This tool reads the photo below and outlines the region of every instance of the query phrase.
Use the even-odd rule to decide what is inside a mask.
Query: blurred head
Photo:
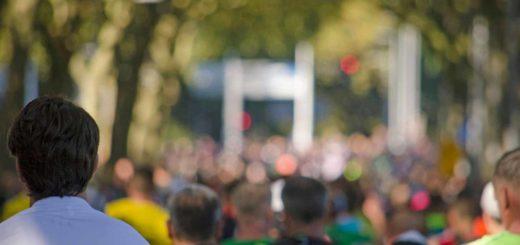
[[[287,179],[282,191],[282,200],[284,207],[284,212],[287,219],[293,222],[301,224],[310,224],[314,222],[323,220],[326,212],[327,200],[327,192],[325,186],[317,180],[306,177],[292,177]]]
[[[455,233],[458,238],[467,241],[474,239],[473,228],[473,221],[477,214],[477,208],[474,200],[466,198],[459,198],[453,203],[449,206],[447,216],[448,225],[451,230]]]
[[[392,205],[392,207],[397,208],[402,208],[406,207],[410,200],[411,192],[410,186],[406,183],[400,183],[392,187],[390,194],[390,201]]]
[[[207,187],[201,185],[193,184],[186,187],[174,195],[170,201],[170,220],[168,226],[170,235],[173,239],[175,244],[216,244],[217,233],[221,215],[219,200],[216,194]]]
[[[36,200],[51,196],[74,196],[84,191],[96,168],[99,139],[99,132],[98,127],[94,120],[86,111],[70,102],[61,98],[43,96],[32,101],[24,107],[16,118],[11,127],[8,139],[8,146],[11,153],[17,159],[17,167],[20,176],[27,188],[31,197]]]
[[[115,185],[122,186],[126,185],[134,175],[135,173],[135,169],[133,161],[128,158],[120,158],[114,163],[113,180]]]
[[[481,198],[480,205],[482,210],[484,223],[489,234],[493,234],[497,233],[502,230],[501,226],[500,217],[500,213],[498,205],[498,201],[496,199],[493,184],[490,182],[485,185]]]
[[[512,232],[520,234],[520,190],[519,192],[520,184],[520,147],[503,155],[496,164],[493,181],[495,192],[499,206],[499,210],[504,228]]]
[[[130,197],[134,197],[138,196],[151,198],[154,191],[153,174],[153,169],[146,167],[138,168],[130,179],[127,185],[127,192]]]
[[[426,239],[423,235],[426,230],[426,226],[424,217],[420,213],[414,212],[404,209],[400,209],[391,215],[388,220],[387,229],[388,236],[392,244],[426,244]]]
[[[236,188],[231,197],[235,212],[237,216],[238,230],[251,229],[256,229],[260,236],[265,236],[270,228],[270,222],[272,215],[270,206],[271,198],[271,193],[269,187],[266,185],[259,184],[243,183]]]

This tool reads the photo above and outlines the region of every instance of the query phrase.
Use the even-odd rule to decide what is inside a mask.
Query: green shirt
[[[368,235],[360,233],[349,232],[345,232],[340,229],[338,225],[334,225],[326,228],[326,232],[333,242],[333,244],[345,245],[362,244],[373,244],[372,240]]]
[[[252,240],[243,240],[229,239],[225,240],[220,244],[225,245],[267,245],[272,244],[272,240],[268,238],[262,238],[264,239]]]
[[[520,244],[520,235],[511,233],[506,231],[505,231],[498,234],[490,236],[485,236],[482,238],[471,243],[469,244],[472,245],[516,245]]]

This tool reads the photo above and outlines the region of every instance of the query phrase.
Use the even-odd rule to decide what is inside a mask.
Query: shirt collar
[[[51,196],[53,197],[48,197],[37,201],[32,205],[32,209],[39,210],[45,210],[66,209],[81,209],[90,208],[90,205],[83,199],[79,197],[75,196],[63,196],[65,197]]]

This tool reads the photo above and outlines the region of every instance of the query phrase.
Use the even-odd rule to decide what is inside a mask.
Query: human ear
[[[510,208],[511,204],[511,197],[510,195],[512,194],[509,189],[505,186],[502,189],[502,196],[503,208],[504,210],[508,210]]]

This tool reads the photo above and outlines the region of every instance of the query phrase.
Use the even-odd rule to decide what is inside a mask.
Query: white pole
[[[388,146],[391,152],[395,154],[399,154],[404,152],[406,148],[415,143],[420,133],[420,89],[420,36],[416,28],[410,25],[405,25],[399,28],[396,41],[393,37],[389,44],[389,85],[388,90],[389,110],[389,139]]]
[[[477,159],[483,159],[484,145],[484,124],[487,120],[487,116],[485,102],[484,98],[485,94],[485,75],[486,63],[489,51],[488,47],[489,33],[487,20],[481,17],[475,19],[473,23],[472,38],[472,44],[471,48],[472,54],[473,78],[469,83],[468,95],[470,99],[468,107],[469,113],[470,111],[468,126],[468,137],[466,147],[468,153]]]
[[[233,59],[225,62],[224,79],[223,124],[224,150],[231,153],[238,154],[242,151],[242,124],[243,102],[243,91],[242,87],[243,81],[243,71],[241,59]]]
[[[418,31],[413,25],[405,25],[403,28],[403,49],[409,51],[406,53],[403,74],[406,78],[406,88],[403,92],[405,91],[407,100],[405,103],[407,114],[407,140],[409,145],[415,145],[423,132],[420,132],[421,128],[420,111],[420,73],[421,39]]]
[[[295,150],[301,153],[309,149],[312,145],[313,138],[314,116],[314,62],[313,47],[308,43],[299,43],[296,48],[295,59],[295,72],[294,105],[294,118],[292,138],[292,142]]]
[[[401,127],[398,126],[402,123],[399,121],[400,115],[398,112],[399,105],[398,100],[399,96],[398,91],[398,64],[398,49],[397,40],[394,35],[391,35],[389,39],[388,64],[388,73],[389,71],[388,85],[388,146],[391,152],[395,153],[403,151],[404,140],[402,131],[400,132]]]

